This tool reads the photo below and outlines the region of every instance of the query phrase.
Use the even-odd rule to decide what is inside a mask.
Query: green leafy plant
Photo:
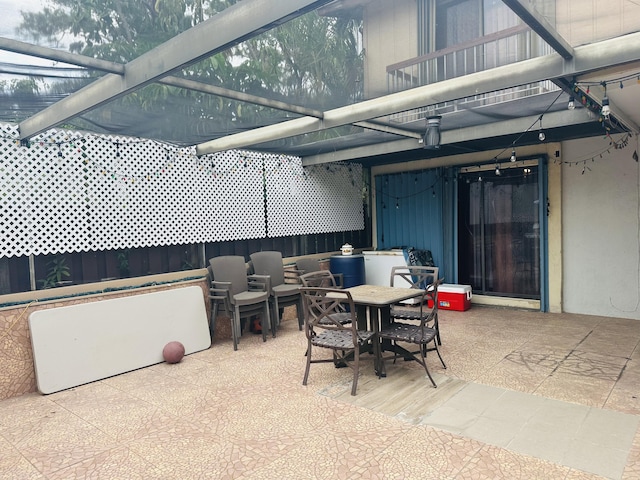
[[[118,252],[117,255],[119,273],[121,277],[126,277],[130,275],[130,271],[129,258],[130,249],[125,249]]]
[[[48,270],[46,278],[41,281],[43,288],[51,288],[59,285],[67,278],[71,277],[70,269],[66,262],[66,259],[62,256],[57,256],[47,263]]]

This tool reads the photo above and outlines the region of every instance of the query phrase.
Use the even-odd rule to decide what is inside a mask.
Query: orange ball
[[[172,364],[180,362],[183,357],[185,353],[185,347],[181,342],[177,341],[171,341],[164,346],[163,353],[163,357],[166,362]]]

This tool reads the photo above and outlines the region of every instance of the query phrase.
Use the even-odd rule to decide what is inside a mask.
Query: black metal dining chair
[[[320,271],[325,271],[329,272],[329,270],[322,269],[320,262],[317,258],[310,257],[306,257],[300,259],[296,261],[296,268],[300,273],[300,275],[308,274]],[[343,287],[343,274],[330,272],[333,275],[336,286]]]
[[[391,316],[391,321],[389,325],[382,328],[378,333],[379,338],[383,341],[387,340],[393,342],[396,347],[400,343],[416,344],[420,348],[416,351],[404,350],[409,357],[421,364],[434,387],[438,387],[428,368],[426,360],[427,352],[435,349],[442,364],[443,368],[447,368],[439,350],[437,340],[437,331],[435,327],[437,307],[438,286],[442,283],[442,280],[437,280],[425,288],[417,315],[419,322],[415,323],[415,318],[411,318],[409,322],[403,321],[401,316]],[[393,360],[396,361],[398,354],[394,352]],[[433,342],[433,347],[428,349],[428,345]],[[386,358],[382,357],[380,361],[384,362]]]
[[[340,288],[341,288],[335,276],[328,270],[320,270],[314,271],[300,275],[299,279],[301,284],[306,287]]]
[[[391,268],[390,286],[414,288],[425,290],[429,289],[438,280],[440,285],[444,279],[438,279],[439,268],[430,266],[395,266]],[[391,317],[402,320],[407,320],[420,321],[424,315],[433,315],[433,327],[436,331],[436,338],[438,345],[442,345],[440,334],[438,314],[438,305],[436,301],[432,307],[424,310],[416,308],[409,303],[402,303],[391,306]],[[433,302],[431,296],[427,295],[421,301]]]
[[[303,385],[307,385],[311,363],[324,363],[331,362],[337,365],[347,365],[353,369],[351,396],[356,394],[360,363],[360,355],[369,344],[374,352],[375,362],[379,358],[378,343],[375,332],[368,330],[358,330],[354,304],[349,291],[333,288],[307,287],[300,287],[305,306],[305,314],[304,329],[307,340],[306,365],[303,381]],[[316,358],[314,348],[323,348],[333,350],[332,359],[322,355]],[[349,317],[349,321],[344,323],[345,315]]]

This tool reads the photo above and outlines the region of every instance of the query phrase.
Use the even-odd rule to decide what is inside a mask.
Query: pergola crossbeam
[[[526,4],[521,0],[503,0],[503,2],[535,32],[544,40],[559,54],[566,60],[570,60],[574,54],[574,49],[557,31],[546,19],[533,9],[530,5]]]
[[[81,66],[90,69],[102,71],[119,75],[123,75],[125,71],[124,65],[118,63],[95,58],[31,44],[11,39],[0,37],[0,50],[32,56],[49,60],[53,60],[73,65]]]
[[[446,145],[469,141],[519,134],[531,127],[539,117],[539,115],[523,117],[441,132],[441,145]],[[302,160],[303,166],[307,166],[342,161],[348,161],[354,158],[362,158],[410,151],[423,146],[414,140],[405,139],[385,143],[340,150],[334,152],[305,156]],[[593,119],[585,109],[577,109],[573,111],[565,110],[553,112],[549,112],[544,115],[545,128],[550,129],[562,127],[570,124],[574,125],[592,123]],[[511,154],[511,148],[505,150],[505,159]]]

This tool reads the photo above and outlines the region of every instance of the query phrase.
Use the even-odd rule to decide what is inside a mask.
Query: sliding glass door
[[[458,249],[459,283],[472,285],[474,293],[536,299],[541,299],[541,236],[539,168],[536,161],[517,167],[476,171],[463,170],[458,179]]]

